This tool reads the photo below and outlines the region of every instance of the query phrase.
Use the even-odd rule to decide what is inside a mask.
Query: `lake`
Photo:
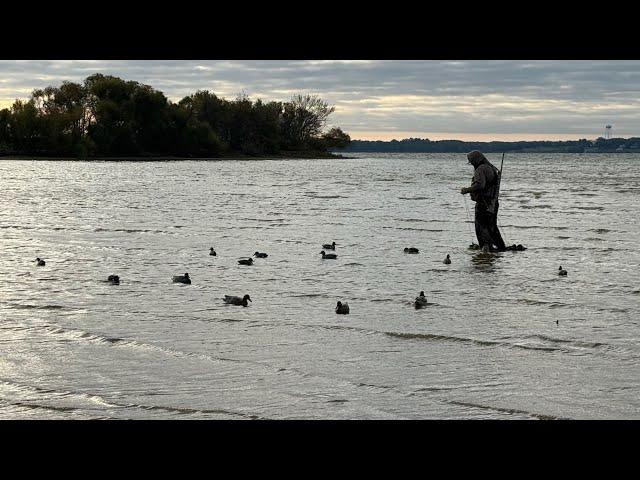
[[[636,154],[520,154],[505,155],[499,223],[506,244],[523,243],[529,250],[488,255],[467,248],[475,239],[472,222],[473,202],[458,189],[469,184],[474,171],[463,154],[349,154],[353,159],[236,161],[104,162],[0,160],[0,272],[0,419],[640,419],[640,256],[639,239],[640,156]],[[253,299],[247,308],[223,304],[222,296],[247,294]],[[321,260],[322,243],[336,242],[337,260]],[[257,251],[269,253],[251,266],[238,265],[237,259]],[[412,301],[423,289],[430,305],[417,311]],[[170,278],[189,272],[192,285],[173,284]],[[350,315],[335,315],[337,300],[350,304]],[[121,276],[119,287],[104,282],[110,273]],[[403,254],[403,247],[418,247],[418,255]],[[46,259],[46,267],[36,267],[35,257]],[[566,278],[556,274],[560,265],[569,272]],[[499,168],[500,154],[487,157]],[[450,253],[452,264],[441,262]]]

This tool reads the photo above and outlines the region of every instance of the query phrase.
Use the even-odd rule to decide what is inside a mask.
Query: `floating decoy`
[[[348,303],[345,302],[344,304],[338,300],[337,305],[335,311],[338,314],[349,314],[349,308]]]
[[[247,258],[245,258],[238,260],[238,263],[242,265],[252,265],[253,263],[253,259],[249,257]]]
[[[415,308],[418,309],[423,307],[427,305],[427,299],[424,294],[424,291],[421,291],[418,297],[416,297],[414,304]]]
[[[336,244],[334,240],[331,244],[323,244],[322,248],[325,249],[331,250],[335,250],[335,246]]]
[[[216,256],[217,255],[213,247],[211,247],[210,250],[209,255],[214,256]]]
[[[244,297],[225,295],[224,300],[225,303],[240,306],[240,305],[246,307],[248,306],[248,301],[252,301],[249,295],[247,293]]]
[[[263,253],[259,252],[256,251],[254,254],[255,257],[260,258],[267,258],[268,256],[268,254],[267,253]]]
[[[562,266],[559,266],[558,274],[562,276],[566,276],[567,275],[567,271],[562,268]]]
[[[327,254],[323,251],[321,251],[322,259],[337,259],[337,255],[335,254]]]
[[[173,276],[171,280],[175,283],[192,284],[188,273],[185,273],[184,276]]]
[[[115,285],[119,285],[120,282],[119,277],[118,275],[109,275],[107,281],[112,284]]]
[[[448,253],[447,255],[443,262],[445,264],[451,264],[450,256]]]
[[[45,266],[46,262],[38,257],[35,261],[36,261],[38,267],[39,266]]]
[[[404,253],[415,254],[419,253],[419,251],[417,248],[413,247],[405,247],[404,249]]]

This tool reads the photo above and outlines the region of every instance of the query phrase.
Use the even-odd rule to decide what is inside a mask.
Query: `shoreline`
[[[326,152],[287,152],[287,154],[283,154],[259,156],[253,156],[238,154],[219,156],[221,157],[189,157],[167,156],[132,156],[110,157],[88,157],[82,158],[74,157],[38,155],[14,155],[4,154],[0,155],[0,160],[20,160],[43,161],[79,161],[83,162],[100,161],[126,161],[149,162],[188,161],[211,161],[242,160],[294,160],[307,159],[311,160],[330,159],[352,159],[358,157],[348,157],[343,155]]]

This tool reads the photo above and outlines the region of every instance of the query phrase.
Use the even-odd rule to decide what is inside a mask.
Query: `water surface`
[[[638,201],[640,190],[640,156],[628,154],[512,154],[506,155],[499,221],[506,243],[524,243],[529,250],[486,257],[466,248],[473,240],[472,203],[457,192],[469,184],[473,171],[462,154],[352,154],[356,159],[193,162],[85,162],[0,160],[0,272],[0,418],[235,419],[421,419],[640,418],[640,297]],[[248,308],[223,305],[221,296],[249,293],[253,301]],[[320,260],[321,243],[336,241],[338,260]],[[236,260],[259,250],[270,254],[250,267],[238,265]],[[423,289],[431,305],[415,311],[412,300]],[[352,314],[340,317],[333,312],[337,300],[348,301]],[[172,285],[170,276],[189,272],[193,285]],[[121,275],[120,287],[104,283],[109,273]],[[419,255],[404,255],[406,245],[420,248]],[[559,264],[570,272],[565,279],[556,274]],[[35,257],[45,258],[46,267],[35,267]],[[448,252],[452,265],[441,263]],[[212,245],[219,256],[207,255]],[[499,155],[489,156],[499,167]]]

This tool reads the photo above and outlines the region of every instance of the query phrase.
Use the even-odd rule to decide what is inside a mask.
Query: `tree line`
[[[80,83],[65,81],[59,87],[52,86],[34,90],[28,100],[16,100],[11,107],[0,110],[0,154],[88,157],[150,156],[214,157],[238,153],[252,156],[275,155],[289,151],[326,152],[331,149],[344,148],[349,144],[351,138],[338,127],[323,131],[334,107],[315,95],[295,95],[287,102],[252,101],[244,94],[231,101],[219,97],[210,91],[200,90],[174,104],[161,92],[150,86],[108,75],[93,74]]]
[[[428,139],[411,138],[402,140],[380,141],[354,140],[341,150],[348,152],[387,152],[444,153],[448,152],[457,153],[463,153],[475,150],[491,153],[502,152],[532,152],[581,153],[587,151],[640,151],[640,138],[635,137],[627,139],[619,138],[613,138],[609,139],[599,138],[594,141],[583,139],[572,141],[525,141],[505,142],[501,141],[483,142],[468,142],[457,140],[446,140],[432,141]]]

